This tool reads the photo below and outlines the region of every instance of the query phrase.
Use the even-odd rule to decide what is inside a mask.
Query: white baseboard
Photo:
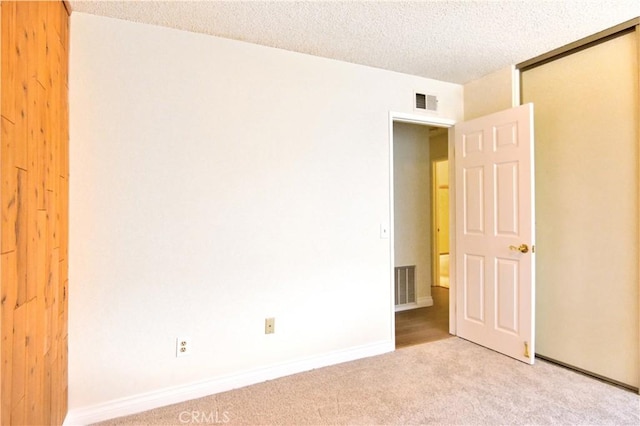
[[[424,297],[420,297],[417,299],[417,303],[408,304],[400,305],[395,306],[395,312],[397,312],[414,309],[425,307],[433,306],[434,302],[432,296],[428,296]]]
[[[141,412],[168,405],[182,402],[286,376],[318,368],[395,351],[395,343],[389,340],[332,352],[325,354],[237,373],[216,377],[206,380],[131,396],[94,405],[70,410],[63,424],[67,426],[85,425]]]

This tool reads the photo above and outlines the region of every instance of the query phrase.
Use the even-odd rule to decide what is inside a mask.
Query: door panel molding
[[[457,272],[461,285],[457,294],[457,335],[461,337],[530,364],[534,362],[535,334],[534,310],[535,298],[534,255],[527,247],[535,245],[534,212],[533,140],[533,105],[528,104],[455,125],[455,152],[461,155],[455,166],[455,180],[458,184],[457,209],[455,213],[457,217]]]

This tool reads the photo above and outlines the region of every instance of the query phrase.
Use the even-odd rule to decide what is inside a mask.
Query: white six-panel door
[[[456,270],[457,284],[456,307],[456,327],[458,336],[531,364],[534,360],[534,306],[535,296],[534,265],[533,156],[533,105],[528,104],[455,125],[456,236]]]

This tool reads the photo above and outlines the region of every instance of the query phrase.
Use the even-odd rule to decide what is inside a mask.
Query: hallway
[[[396,329],[396,348],[398,348],[439,340],[450,337],[449,330],[449,289],[442,287],[431,287],[432,295],[434,302],[433,306],[403,311],[395,313]]]

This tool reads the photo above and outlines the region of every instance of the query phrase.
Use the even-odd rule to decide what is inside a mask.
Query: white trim
[[[434,286],[441,286],[440,280],[441,276],[440,265],[440,249],[438,229],[438,204],[437,200],[438,192],[437,163],[449,160],[448,155],[446,158],[442,157],[436,158],[430,158],[431,166],[431,217],[431,228],[432,236],[431,240],[432,252],[432,260],[431,264],[432,270],[432,282]]]
[[[521,95],[520,91],[521,87],[520,70],[515,67],[515,65],[511,65],[511,81],[512,103],[512,107],[518,107],[521,103],[520,99]]]
[[[222,392],[310,370],[354,360],[374,356],[393,351],[395,347],[394,341],[382,341],[376,343],[330,352],[326,354],[273,365],[228,375],[219,376],[206,380],[131,396],[77,409],[70,410],[63,424],[66,426],[85,425],[133,414]]]
[[[410,123],[414,123],[422,125],[437,127],[449,128],[455,124],[455,120],[437,117],[408,113],[395,112],[391,111],[389,114],[391,123],[394,121]]]
[[[418,308],[419,307],[424,307],[433,306],[434,302],[432,296],[425,296],[423,297],[419,297],[417,301]]]
[[[449,246],[449,333],[453,335],[457,335],[457,328],[456,324],[457,314],[456,310],[457,306],[456,265],[456,194],[455,167],[455,127],[452,127],[448,133],[448,149],[449,171],[449,211],[450,215],[449,226],[449,235],[450,239]]]
[[[419,297],[417,303],[411,303],[399,305],[395,305],[395,312],[399,312],[409,310],[425,307],[433,306],[434,302],[432,296],[426,296],[424,297]]]
[[[393,150],[394,146],[393,123],[398,122],[410,123],[428,126],[448,128],[452,129],[456,122],[452,119],[389,111],[389,219],[390,272],[389,270],[390,283],[389,287],[390,291],[391,339],[395,346],[395,314],[396,310],[395,303],[395,280],[394,267],[395,263],[394,242],[395,231],[394,226],[394,161]],[[450,171],[450,216],[454,219],[450,221],[450,272],[456,264],[451,260],[455,253],[455,213],[455,199],[451,200],[455,195],[455,181],[451,179],[451,171],[455,168],[453,151],[454,145],[453,131],[449,131],[449,152],[448,156]],[[450,318],[449,325],[450,333],[455,335],[456,326],[455,321],[455,274],[450,273]]]
[[[390,261],[389,270],[390,284],[389,288],[390,292],[389,298],[390,302],[390,340],[393,342],[395,351],[395,263],[394,240],[395,231],[394,226],[394,160],[393,127],[394,119],[399,113],[389,112],[389,198],[389,243]]]

